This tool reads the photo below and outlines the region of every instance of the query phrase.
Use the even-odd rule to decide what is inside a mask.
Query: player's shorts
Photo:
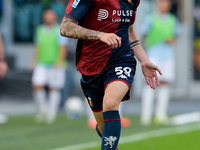
[[[32,80],[33,85],[40,86],[49,86],[51,88],[59,89],[63,88],[65,80],[65,69],[61,67],[54,67],[51,65],[37,64],[35,68],[34,69],[33,73]]]
[[[109,83],[113,82],[114,81],[121,81],[127,84],[129,88],[129,90],[124,97],[123,100],[128,100],[130,97],[130,92],[132,83],[134,78],[136,66],[136,61],[134,57],[131,57],[130,60],[126,59],[123,59],[112,65],[112,67],[107,69],[101,73],[97,75],[82,75],[81,83],[82,89],[84,93],[93,112],[97,112],[102,111],[103,99],[104,95],[104,91]]]
[[[162,73],[162,75],[158,74],[159,80],[165,82],[170,82],[168,83],[172,82],[175,78],[175,63],[173,59],[167,60],[159,60],[155,59],[151,58],[153,59],[150,58],[150,59],[153,63],[159,67]]]

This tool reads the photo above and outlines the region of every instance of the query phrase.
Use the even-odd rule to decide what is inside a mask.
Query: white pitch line
[[[200,125],[198,122],[197,124],[193,124],[191,125],[174,127],[162,129],[150,131],[145,132],[131,135],[130,136],[122,137],[121,136],[119,144],[123,144],[137,141],[141,141],[147,139],[159,137],[170,135],[177,134],[185,133],[193,131],[200,130]],[[99,142],[95,141],[93,142],[92,142],[80,144],[64,147],[63,148],[51,149],[52,150],[80,150],[90,148],[94,148],[99,146],[100,144],[100,140]]]

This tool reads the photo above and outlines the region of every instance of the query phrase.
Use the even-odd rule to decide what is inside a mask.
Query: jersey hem
[[[99,112],[103,110],[102,108],[100,109],[92,109],[93,112]]]

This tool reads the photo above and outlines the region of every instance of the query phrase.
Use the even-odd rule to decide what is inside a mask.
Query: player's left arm
[[[131,44],[131,49],[133,49],[136,57],[141,64],[143,74],[145,77],[146,82],[151,88],[155,89],[155,79],[158,86],[159,84],[159,80],[157,74],[157,70],[162,76],[161,70],[154,64],[150,61],[147,55],[139,41],[139,40],[132,24],[129,28],[129,40]]]

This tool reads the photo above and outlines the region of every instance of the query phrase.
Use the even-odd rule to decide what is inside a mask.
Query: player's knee
[[[118,110],[118,107],[119,105],[115,99],[104,99],[103,104],[103,111],[116,110]]]

